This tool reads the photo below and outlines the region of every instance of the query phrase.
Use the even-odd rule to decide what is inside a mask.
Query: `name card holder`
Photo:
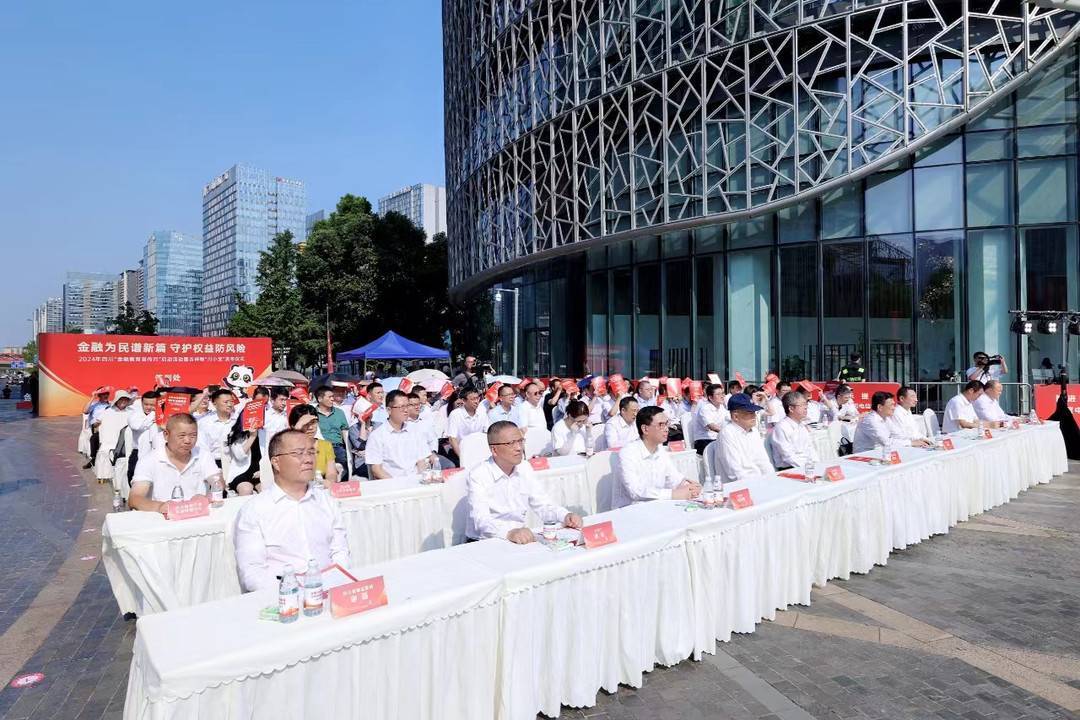
[[[983,433],[984,440],[985,439],[992,439],[993,435],[990,429],[988,428],[984,428]]]
[[[168,502],[167,516],[167,520],[174,521],[184,520],[207,516],[209,515],[210,505],[209,500],[204,496],[199,495],[189,500],[178,501],[174,500]]]
[[[607,521],[584,527],[581,532],[583,540],[587,549],[591,549],[618,542],[611,521]]]
[[[754,504],[749,489],[744,488],[730,493],[729,498],[733,509],[740,510],[750,507]]]
[[[544,470],[549,469],[550,465],[549,461],[547,457],[534,457],[528,461],[533,470]]]
[[[334,618],[338,618],[371,610],[388,604],[383,576],[379,576],[346,584],[333,588],[330,592],[331,613]]]
[[[331,495],[335,498],[340,499],[344,499],[360,497],[362,493],[359,479],[349,481],[333,483],[330,488]]]
[[[951,438],[944,438],[942,442],[942,446],[944,450],[949,451],[955,449],[955,444]]]
[[[835,465],[826,468],[825,475],[826,479],[832,482],[842,481],[845,477],[842,469],[839,465]]]
[[[460,472],[462,472],[463,468],[448,468],[443,470],[442,471],[442,476],[444,480],[451,478],[454,475]]]
[[[889,455],[889,465],[896,465],[901,464],[902,460],[898,452],[899,451],[892,451]]]
[[[686,446],[684,441],[674,441],[668,443],[668,447],[671,452],[682,452],[686,450]]]

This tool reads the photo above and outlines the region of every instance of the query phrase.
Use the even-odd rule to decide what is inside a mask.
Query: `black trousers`
[[[100,440],[98,432],[96,429],[92,429],[90,440],[90,456],[89,458],[91,462],[95,462],[100,446]]]
[[[127,478],[130,487],[132,481],[138,459],[138,448],[132,450],[128,460]]]
[[[708,439],[701,439],[694,442],[694,448],[698,455],[703,455],[705,448],[713,441]]]

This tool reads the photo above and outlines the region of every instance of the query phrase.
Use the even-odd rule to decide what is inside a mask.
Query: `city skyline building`
[[[170,230],[161,230],[151,233],[144,245],[142,263],[144,278],[144,307],[155,315],[159,321],[157,334],[168,335],[198,336],[202,334],[202,305],[203,243],[201,237]]]
[[[65,332],[73,328],[78,328],[84,332],[105,332],[117,315],[117,275],[110,273],[93,273],[68,271],[63,288],[63,328]]]
[[[963,375],[975,350],[1006,355],[1012,382],[1027,382],[1042,363],[1076,365],[1076,343],[1064,358],[1060,336],[1010,333],[1010,311],[1076,309],[1080,295],[1077,153],[1080,15],[1013,0],[984,4],[945,0],[896,0],[871,4],[812,0],[724,5],[696,0],[639,3],[541,0],[509,13],[504,5],[448,0],[444,5],[446,166],[451,294],[467,307],[499,314],[499,369],[519,375],[611,373],[702,377],[708,372],[761,380],[771,369],[788,378],[833,379],[852,352],[861,352],[871,380],[934,381]],[[520,292],[519,315],[513,302],[490,297],[500,287]],[[525,363],[514,368],[508,349],[518,344]]]
[[[446,232],[446,188],[428,183],[419,183],[398,190],[379,199],[378,204],[378,214],[383,215],[390,212],[396,212],[408,218],[418,227],[424,230],[429,243],[438,232]]]
[[[118,276],[116,287],[118,311],[122,312],[126,304],[130,302],[135,312],[138,313],[145,309],[142,290],[141,269],[130,269],[122,271]]]
[[[40,333],[59,333],[64,331],[63,312],[63,297],[50,297],[35,309],[33,319],[33,334],[35,338]]]
[[[236,294],[251,303],[257,299],[256,275],[260,254],[277,234],[290,231],[297,243],[305,238],[306,192],[304,182],[271,175],[268,171],[240,163],[226,170],[204,186],[202,194],[203,227],[202,332],[207,335],[219,336],[227,333],[228,323],[237,308]]]

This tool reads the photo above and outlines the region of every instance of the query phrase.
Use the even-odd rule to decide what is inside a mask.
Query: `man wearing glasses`
[[[782,470],[794,467],[805,467],[808,462],[818,463],[819,458],[808,429],[804,423],[808,412],[808,400],[806,395],[798,390],[791,390],[784,395],[781,401],[785,416],[775,426],[769,437],[774,463],[777,468]]]
[[[662,407],[649,406],[639,410],[635,420],[640,439],[622,448],[618,454],[618,480],[613,489],[613,507],[618,508],[638,502],[653,500],[687,500],[699,496],[701,489],[700,484],[681,475],[672,463],[669,452],[664,445],[668,438],[669,426],[668,418]]]
[[[368,437],[366,448],[366,459],[370,478],[374,480],[411,475],[429,468],[438,461],[430,450],[428,439],[422,428],[408,424],[410,399],[404,392],[394,390],[386,395],[387,422],[375,428]],[[415,413],[419,414],[419,398]]]
[[[492,457],[471,470],[467,482],[468,515],[467,534],[470,539],[504,538],[514,543],[525,544],[535,541],[536,537],[525,523],[527,511],[531,510],[541,522],[558,521],[566,527],[578,529],[582,527],[581,517],[551,503],[528,463],[524,462],[524,439],[521,430],[511,421],[497,421],[488,428],[487,437]]]
[[[350,562],[345,527],[336,502],[326,493],[313,490],[311,482],[314,476],[316,453],[314,440],[302,431],[290,429],[276,434],[269,444],[269,455],[274,474],[273,483],[263,483],[263,492],[253,496],[241,509],[237,518],[235,538],[235,556],[241,586],[245,592],[276,588],[280,576],[288,569],[301,573],[311,558],[322,568],[336,563],[347,569]]]

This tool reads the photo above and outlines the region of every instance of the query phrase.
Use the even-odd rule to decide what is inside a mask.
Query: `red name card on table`
[[[335,587],[330,590],[331,613],[334,618],[338,618],[374,609],[388,604],[383,577],[379,576]]]
[[[889,455],[889,463],[894,465],[902,463],[901,457],[897,451],[892,451]]]
[[[357,497],[361,497],[361,492],[360,481],[356,480],[339,482],[330,485],[330,491],[332,496],[339,499],[344,499]]]
[[[777,475],[784,478],[802,481],[806,481],[806,476],[803,474],[792,472],[781,472]]]
[[[873,458],[862,456],[850,455],[852,456],[846,456],[844,459],[858,462],[869,463],[873,461]]]
[[[990,429],[986,427],[983,431],[983,437],[986,439],[992,439],[993,435]]]
[[[826,468],[825,475],[826,479],[832,482],[840,481],[844,479],[844,474],[842,468],[838,465],[834,465]]]
[[[951,438],[944,438],[942,442],[942,447],[946,450],[954,450],[955,446]]]
[[[167,502],[167,519],[171,521],[176,520],[184,520],[207,516],[209,515],[210,505],[209,500],[204,496],[199,495],[189,500],[175,500]]]
[[[582,528],[582,537],[587,549],[599,547],[617,542],[617,538],[613,530],[612,521],[607,521]]]
[[[528,461],[533,470],[544,470],[549,469],[550,466],[548,458],[544,457],[534,457]]]
[[[1011,422],[1011,428],[1014,429],[1020,429],[1020,423],[1018,419],[1013,419]]]
[[[753,501],[749,489],[741,489],[732,492],[729,497],[733,508],[737,510],[753,506]]]
[[[686,447],[684,441],[674,441],[668,443],[668,447],[671,452],[681,452],[685,451]]]
[[[444,480],[451,478],[454,475],[460,472],[462,472],[463,468],[447,468],[442,471],[442,476]]]

